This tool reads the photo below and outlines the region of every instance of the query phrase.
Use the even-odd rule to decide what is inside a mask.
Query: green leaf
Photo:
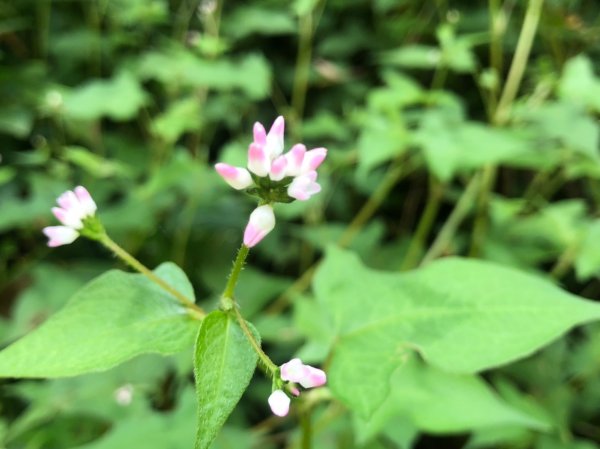
[[[600,272],[600,220],[596,220],[590,225],[584,238],[581,246],[575,260],[575,268],[578,279],[585,280]]]
[[[507,363],[530,354],[551,341],[575,325],[600,318],[600,305],[580,299],[543,280],[512,269],[486,262],[453,258],[440,260],[423,269],[403,274],[379,272],[365,268],[353,254],[331,247],[313,282],[316,296],[337,335],[329,372],[330,386],[336,396],[364,416],[371,414],[384,400],[389,392],[389,379],[392,372],[405,363],[407,354],[417,350],[428,363],[444,370],[459,373],[472,373]],[[369,377],[365,380],[365,366],[369,366]]]
[[[390,392],[385,401],[366,422],[356,417],[357,422],[362,424],[363,437],[375,435],[393,418],[403,417],[420,430],[433,433],[465,432],[493,426],[516,425],[537,429],[546,429],[550,426],[547,422],[530,416],[505,402],[478,376],[450,374],[428,366],[412,357],[409,361],[392,375],[390,382]]]
[[[174,298],[142,275],[113,270],[102,275],[89,283],[75,294],[65,308],[49,319],[38,328],[0,352],[0,377],[64,377],[105,370],[143,353],[173,354],[192,344],[198,324]],[[164,263],[155,270],[156,274],[188,297],[193,298],[193,290],[184,273],[173,263]]]
[[[203,321],[198,334],[196,345],[194,366],[198,404],[198,424],[196,440],[196,449],[208,449],[247,387],[253,374],[257,361],[257,355],[239,326],[231,316],[221,311],[213,311]]]
[[[108,80],[93,80],[67,94],[64,100],[64,109],[67,117],[76,120],[93,120],[106,117],[121,121],[134,118],[137,112],[146,102],[146,95],[138,81],[129,72],[123,72],[112,79]]]

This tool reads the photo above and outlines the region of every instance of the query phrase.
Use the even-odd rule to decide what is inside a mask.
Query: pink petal
[[[258,145],[262,146],[266,145],[267,141],[267,136],[266,131],[264,127],[261,123],[257,122],[253,126],[254,143],[258,144]]]
[[[285,156],[288,161],[286,172],[286,176],[297,176],[301,174],[302,166],[306,151],[306,147],[302,144],[296,144],[287,152]]]
[[[65,226],[51,226],[43,228],[43,232],[49,239],[47,245],[50,247],[55,247],[72,243],[79,235],[77,231],[69,227]]]
[[[232,166],[227,164],[222,163],[218,163],[214,166],[216,170],[230,186],[237,190],[241,190],[246,188],[252,185],[253,181],[250,174],[246,169]]]
[[[326,157],[328,151],[324,148],[317,148],[306,152],[302,165],[302,172],[304,173],[316,170],[322,163]]]
[[[289,412],[290,405],[291,399],[281,390],[276,390],[271,393],[268,399],[269,406],[274,414],[278,416],[282,417],[286,416]]]
[[[288,187],[287,193],[291,197],[301,201],[307,200],[313,195],[321,191],[321,186],[316,182],[317,176],[316,170],[303,175],[297,176]]]
[[[299,358],[295,358],[280,366],[280,375],[282,380],[286,381],[295,382],[299,382],[306,377],[309,373],[306,365],[303,364]]]
[[[272,125],[266,137],[265,152],[270,156],[271,160],[277,157],[282,154],[284,146],[284,139],[285,121],[283,116],[278,116]]]
[[[66,191],[58,197],[57,202],[62,209],[68,210],[79,205],[79,202],[74,192],[70,191]]]
[[[259,145],[255,143],[251,143],[249,147],[248,154],[248,169],[255,174],[259,176],[265,176],[269,173],[271,165],[271,161],[266,152],[264,147]]]
[[[305,388],[310,388],[317,387],[321,386],[325,384],[327,380],[326,373],[322,370],[313,367],[309,365],[305,365],[307,369],[307,375],[303,379],[299,380],[300,385]]]
[[[70,227],[74,229],[80,229],[84,226],[80,218],[84,218],[75,214],[76,210],[72,208],[68,210],[56,207],[53,207],[51,210],[57,219],[65,226]]]
[[[264,205],[256,208],[251,214],[244,233],[244,244],[249,247],[252,247],[259,243],[275,226],[275,218],[273,210],[270,205]]]
[[[274,160],[271,165],[271,169],[269,175],[270,179],[274,181],[278,181],[282,180],[285,176],[286,172],[287,160],[285,156],[281,155]]]
[[[73,190],[83,210],[86,214],[86,216],[93,216],[97,210],[97,206],[90,194],[86,188],[82,186],[78,186]]]

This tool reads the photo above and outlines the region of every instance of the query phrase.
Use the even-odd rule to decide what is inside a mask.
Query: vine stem
[[[194,301],[183,294],[155,274],[155,273],[145,266],[115,242],[105,233],[98,239],[102,244],[128,265],[145,276],[164,290],[173,296],[183,305],[189,309],[191,315],[200,320],[206,316],[206,312],[200,307],[195,304]]]
[[[250,249],[247,245],[242,244],[238,252],[234,262],[225,288],[221,298],[222,308],[226,310],[232,310],[239,325],[263,365],[271,375],[275,375],[278,368],[274,363],[262,349],[259,343],[249,328],[237,305],[234,300],[234,292],[242,269],[244,265]]]

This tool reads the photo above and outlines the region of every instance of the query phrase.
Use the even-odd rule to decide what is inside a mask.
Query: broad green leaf
[[[238,324],[230,315],[221,311],[213,311],[203,321],[199,331],[196,344],[194,368],[198,403],[198,423],[196,441],[196,449],[205,449],[209,448],[214,439],[246,389],[253,374],[257,361],[257,356]]]
[[[143,353],[173,354],[192,344],[198,324],[174,298],[142,275],[112,270],[93,280],[76,293],[65,307],[32,332],[0,352],[0,377],[64,377],[105,370]],[[193,290],[184,273],[173,263],[164,263],[155,270],[156,274],[188,297],[193,298]]]
[[[363,437],[372,436],[379,432],[392,419],[407,420],[420,430],[432,433],[450,433],[465,432],[493,426],[518,425],[538,429],[545,429],[549,427],[548,423],[532,417],[503,401],[485,382],[475,375],[460,375],[447,373],[426,365],[412,357],[410,361],[395,371],[390,380],[390,393],[386,399],[366,422],[357,416],[356,421],[362,424]]]
[[[64,110],[67,117],[74,120],[93,120],[105,117],[121,121],[134,118],[137,112],[146,102],[146,95],[138,81],[129,72],[123,72],[109,80],[93,80],[65,95],[64,104]]]
[[[329,371],[330,386],[335,396],[367,417],[382,403],[389,391],[390,374],[405,363],[407,354],[417,350],[430,364],[447,371],[459,373],[473,373],[507,363],[530,354],[576,325],[600,318],[600,305],[580,299],[543,280],[506,267],[480,261],[449,258],[435,262],[425,268],[402,274],[379,272],[365,268],[353,254],[331,247],[324,262],[319,269],[314,282],[316,296],[338,337],[335,345]],[[369,366],[368,379],[365,375],[365,366]]]

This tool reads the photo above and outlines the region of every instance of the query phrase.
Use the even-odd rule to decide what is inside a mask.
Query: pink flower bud
[[[256,122],[253,129],[254,143],[258,144],[258,145],[262,146],[266,145],[267,141],[267,136],[266,131],[264,127],[261,123],[257,122]]]
[[[326,373],[322,370],[313,367],[308,365],[305,366],[308,368],[308,374],[302,379],[299,382],[302,387],[307,388],[319,387],[325,384],[327,380]]]
[[[285,122],[283,116],[278,116],[272,125],[266,137],[266,141],[265,150],[267,154],[270,158],[272,160],[282,154],[284,147],[284,140]]]
[[[93,216],[97,210],[97,206],[90,194],[86,188],[82,186],[77,186],[74,190],[75,195],[79,201],[81,207],[86,216]]]
[[[43,232],[49,239],[47,245],[50,247],[55,247],[72,243],[79,235],[78,231],[70,227],[64,226],[51,226],[43,228]]]
[[[303,201],[308,200],[313,195],[321,191],[321,186],[316,182],[317,176],[316,171],[311,171],[304,175],[297,176],[288,187],[287,193],[291,197]]]
[[[269,172],[271,167],[271,160],[268,156],[266,150],[265,152],[265,147],[259,145],[255,143],[251,143],[249,147],[248,154],[248,169],[255,174],[262,177],[266,176]]]
[[[327,153],[327,149],[320,147],[322,148],[316,148],[306,152],[302,165],[302,173],[307,173],[311,171],[315,171],[319,167],[326,157]]]
[[[303,364],[299,358],[295,358],[280,366],[280,375],[282,380],[287,381],[294,382],[298,383],[302,379],[306,377],[309,373],[306,365]]]
[[[216,170],[230,186],[237,190],[241,190],[246,188],[252,185],[253,181],[250,174],[247,169],[232,166],[227,164],[222,163],[218,163],[214,166]]]
[[[283,417],[288,414],[291,400],[283,391],[278,389],[272,392],[268,399],[269,406],[274,414],[278,416]]]
[[[274,160],[271,165],[271,169],[269,175],[270,179],[274,181],[280,181],[285,177],[286,173],[286,167],[288,162],[285,156],[281,155]]]
[[[280,366],[280,375],[282,380],[292,382],[298,383],[305,388],[311,388],[321,386],[325,384],[327,379],[325,372],[317,368],[302,363],[300,359],[295,358]]]
[[[244,244],[249,247],[252,247],[259,243],[275,226],[275,218],[273,210],[270,205],[264,205],[256,208],[251,214],[244,233]]]
[[[296,144],[287,152],[285,156],[288,162],[287,164],[286,173],[287,176],[297,176],[301,174],[302,166],[306,151],[306,147],[302,144]]]

